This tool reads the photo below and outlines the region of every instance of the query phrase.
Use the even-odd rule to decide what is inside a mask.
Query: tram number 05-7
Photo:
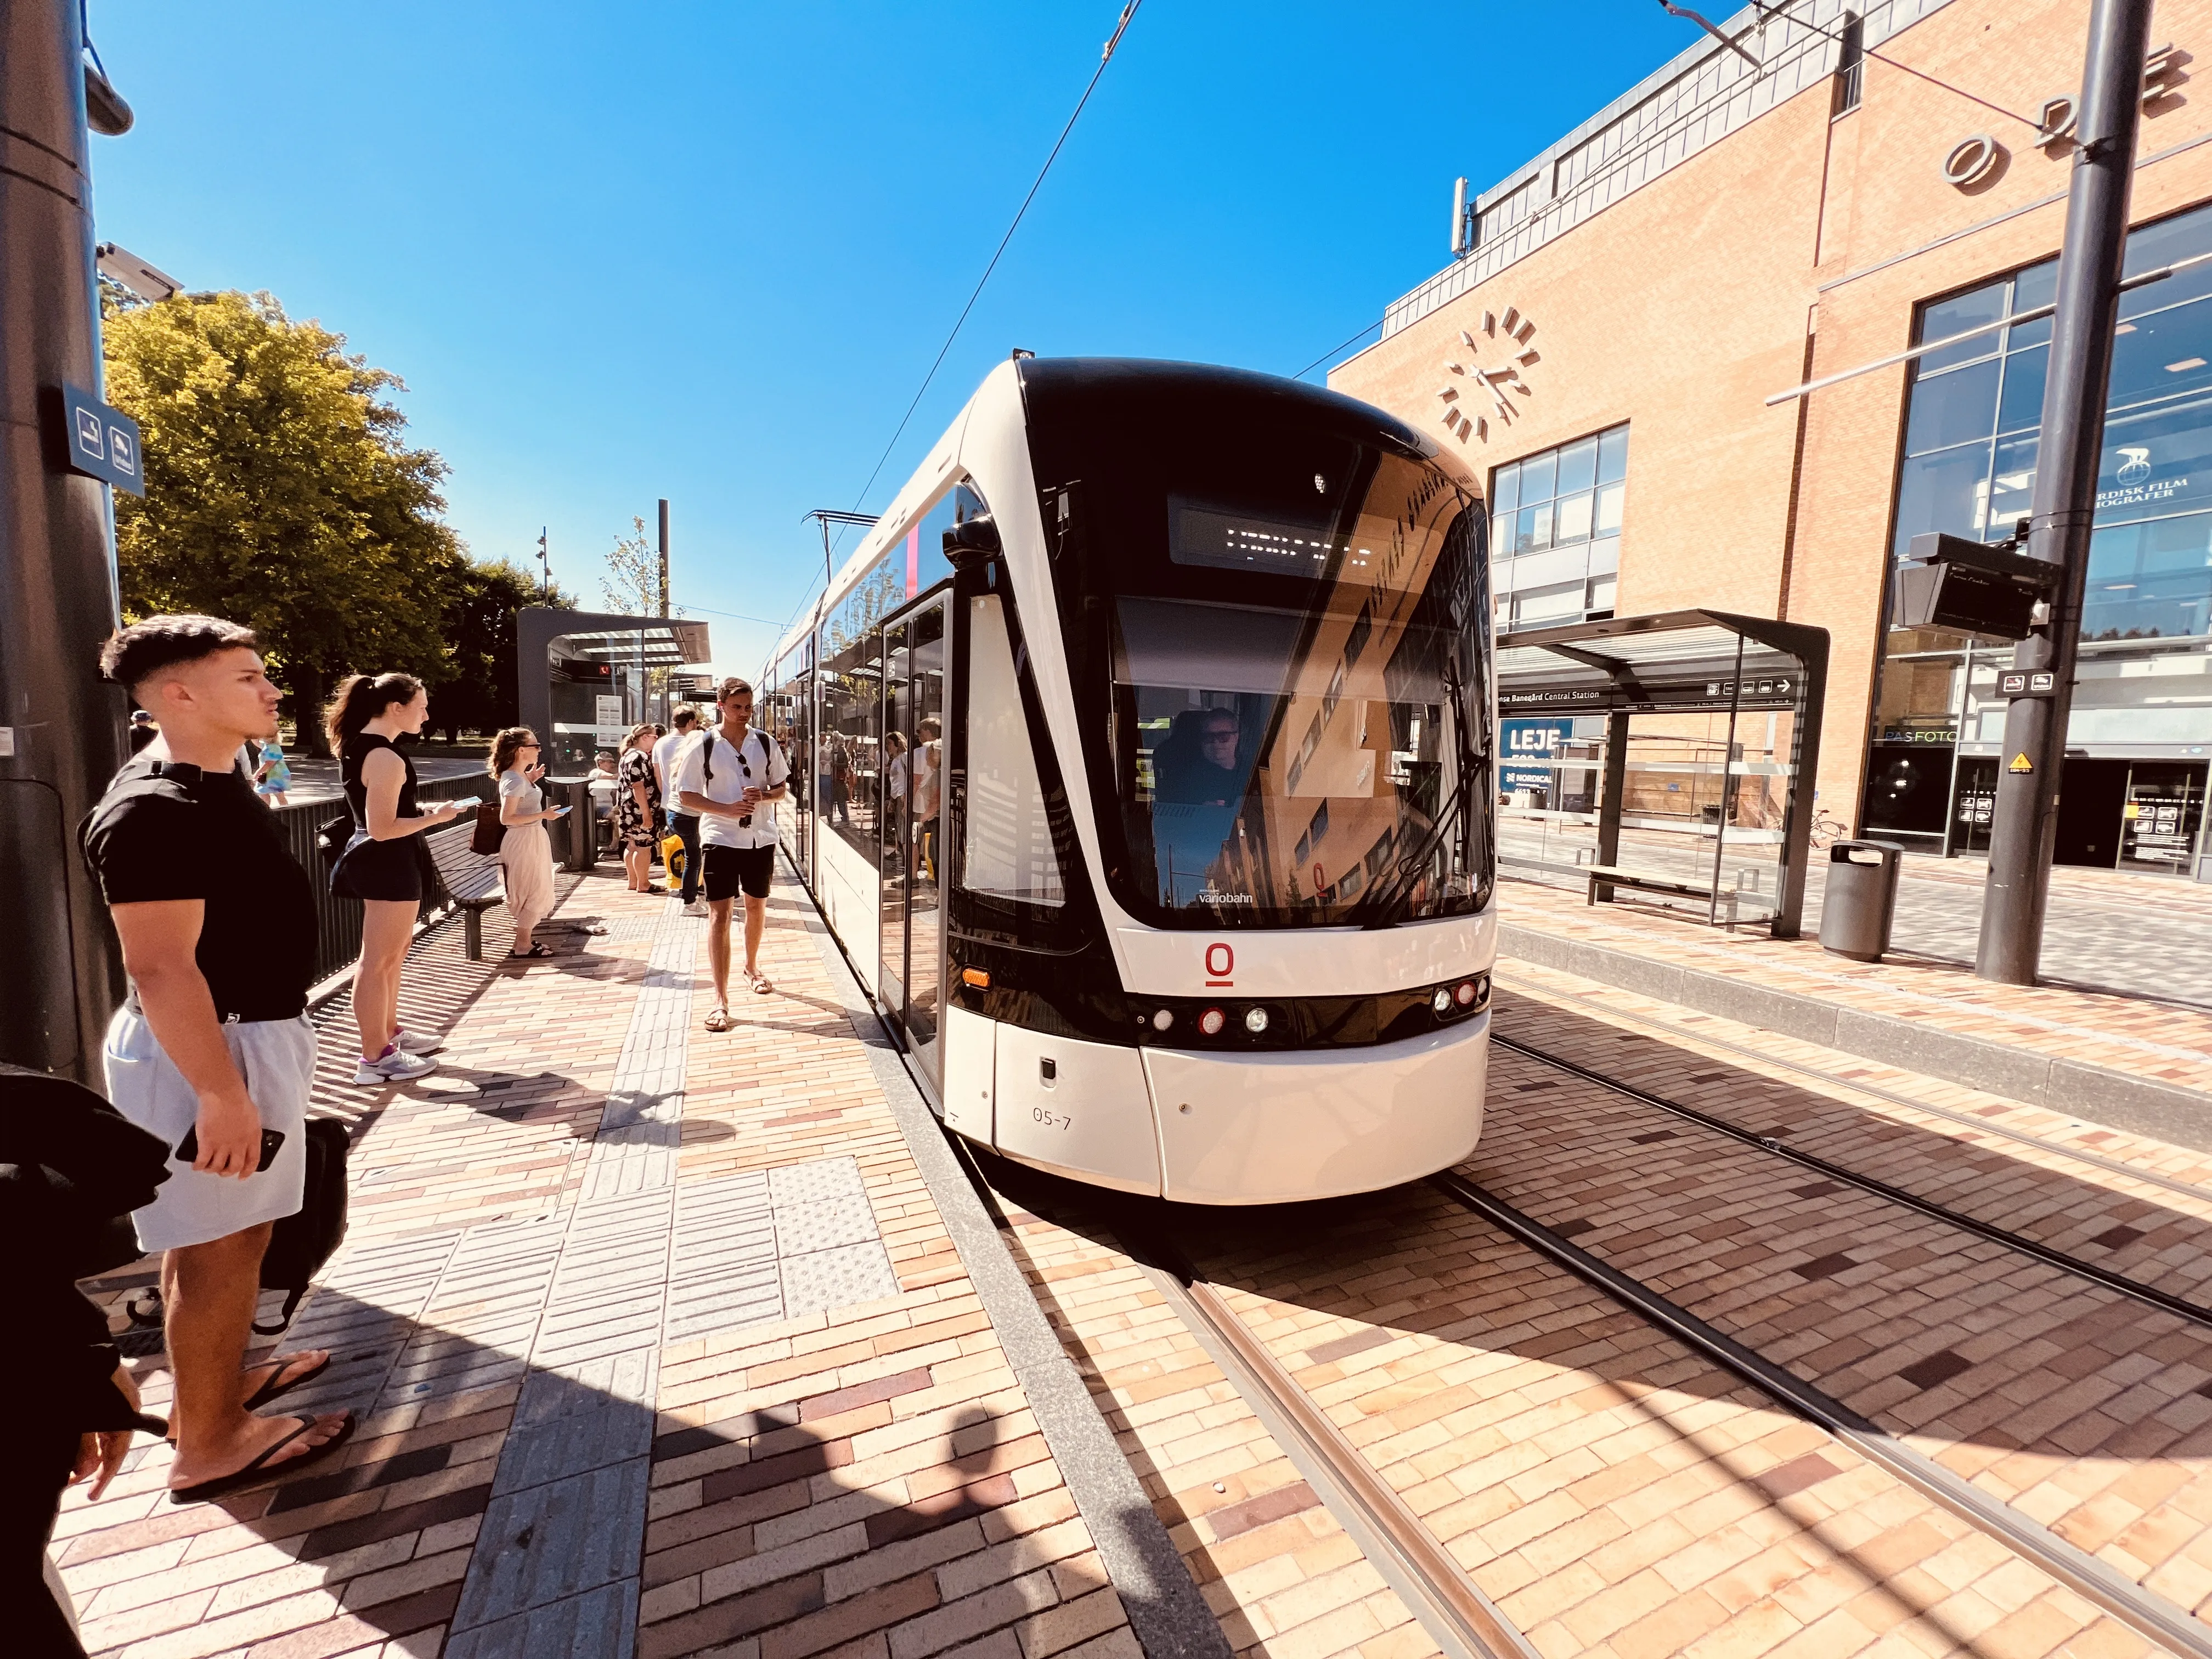
[[[1064,1131],[1072,1127],[1073,1116],[1054,1113],[1041,1106],[1032,1108],[1032,1116],[1034,1121],[1048,1127],[1057,1127]]]

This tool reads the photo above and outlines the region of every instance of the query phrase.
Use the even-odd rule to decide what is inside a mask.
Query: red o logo
[[[1317,891],[1326,885],[1322,865],[1317,861],[1313,867],[1313,879],[1315,887]]]
[[[1229,976],[1233,973],[1234,957],[1232,947],[1225,942],[1215,942],[1207,946],[1205,955],[1205,966],[1209,985],[1229,985],[1231,981]]]

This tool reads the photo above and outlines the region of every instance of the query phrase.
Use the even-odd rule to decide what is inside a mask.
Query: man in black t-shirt
[[[310,1418],[257,1416],[250,1410],[323,1370],[329,1354],[307,1350],[240,1370],[271,1224],[301,1209],[305,1168],[305,1110],[314,1068],[315,1034],[304,1012],[315,950],[313,887],[234,763],[240,744],[275,735],[279,693],[265,677],[252,632],[212,617],[156,617],[119,631],[103,648],[102,670],[159,718],[160,737],[124,767],[81,829],[82,848],[111,908],[131,988],[106,1034],[104,1058],[110,1098],[120,1114],[171,1147],[170,1176],[153,1203],[132,1213],[142,1249],[164,1252],[161,1282],[175,1395],[171,1425],[178,1446],[168,1483],[178,1501],[213,1497],[284,1474],[335,1449],[352,1431],[350,1413]],[[173,1155],[189,1133],[198,1142],[194,1157]]]

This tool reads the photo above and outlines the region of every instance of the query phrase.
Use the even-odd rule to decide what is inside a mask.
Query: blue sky
[[[539,526],[550,526],[555,577],[595,605],[604,551],[663,495],[672,501],[676,600],[713,624],[719,667],[755,670],[820,567],[809,507],[880,508],[986,372],[1010,349],[1177,357],[1294,374],[1445,262],[1451,179],[1486,187],[1697,38],[1650,0],[1507,4],[1459,0],[1412,9],[1300,0],[1148,0],[933,387],[864,501],[862,486],[1112,33],[1120,0],[780,4],[263,4],[92,0],[93,38],[139,119],[125,138],[93,140],[98,230],[196,288],[266,289],[404,379],[413,438],[447,458],[450,520],[475,552],[533,560]]]

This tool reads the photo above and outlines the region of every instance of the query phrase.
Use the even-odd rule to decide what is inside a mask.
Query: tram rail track
[[[1362,1453],[1354,1447],[1159,1222],[1144,1217],[1142,1201],[1085,1191],[1114,1236],[1437,1644],[1455,1659],[1530,1659],[1535,1650]],[[1430,1177],[1427,1186],[1825,1434],[2165,1650],[2212,1659],[2212,1625],[2131,1579],[1784,1368],[1732,1338],[1655,1288],[1598,1259],[1456,1170]],[[969,1147],[948,1135],[983,1201],[1003,1229],[1011,1227],[1002,1200]]]
[[[1436,1189],[1836,1438],[1956,1516],[1992,1537],[2148,1639],[2175,1652],[2212,1658],[2212,1626],[2126,1577],[1912,1448],[1833,1398],[1742,1345],[1650,1287],[1601,1261],[1455,1170],[1431,1177]]]
[[[2212,1328],[2212,1308],[2149,1285],[1880,1179],[1644,1088],[1498,1032],[1493,1024],[1490,1041],[1506,1050],[1785,1160],[2039,1261],[2045,1265],[2202,1326]]]
[[[1649,1016],[1626,1010],[1596,998],[1549,985],[1535,985],[1516,994],[1571,1002],[1592,1010],[1606,1019],[1628,1022],[1678,1042],[1711,1048],[1856,1093],[1983,1133],[2033,1147],[2040,1152],[2153,1186],[2199,1201],[2212,1202],[2212,1187],[2172,1176],[2117,1158],[2006,1126],[1985,1117],[1909,1096],[1873,1082],[1843,1075],[1756,1049],[1704,1031],[1691,1032]],[[1503,989],[1516,988],[1505,981],[1521,978],[1509,970],[1494,977]]]

